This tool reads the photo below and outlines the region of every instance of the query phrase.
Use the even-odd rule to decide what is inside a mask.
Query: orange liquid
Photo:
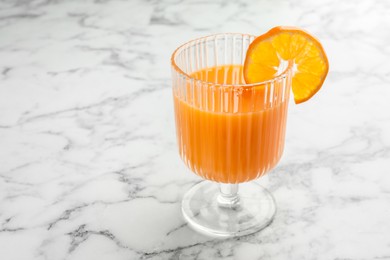
[[[175,117],[179,149],[181,157],[192,171],[206,179],[224,183],[239,183],[256,179],[274,167],[280,159],[283,152],[287,112],[288,98],[275,102],[271,105],[265,101],[276,96],[282,96],[282,84],[275,85],[272,92],[263,86],[257,87],[244,87],[239,89],[235,87],[216,87],[204,86],[192,88],[188,83],[183,92],[174,91]],[[192,77],[213,83],[238,84],[242,83],[242,66],[230,65],[229,66],[215,67],[193,73]]]

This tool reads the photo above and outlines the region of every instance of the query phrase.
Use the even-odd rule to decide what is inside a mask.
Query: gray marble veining
[[[0,1],[0,258],[10,260],[37,259],[339,259],[357,260],[390,259],[390,50],[390,1],[310,1],[306,0],[254,1],[156,1],[80,1]],[[200,179],[185,168],[178,155],[176,146],[170,78],[170,55],[177,46],[193,38],[220,32],[240,32],[258,35],[279,24],[301,26],[318,36],[326,49],[330,62],[330,73],[323,87],[313,99],[301,105],[290,105],[285,153],[279,165],[268,175],[257,181],[272,191],[278,204],[278,211],[273,224],[259,233],[239,238],[219,240],[197,234],[186,225],[180,213],[180,200],[185,191]]]

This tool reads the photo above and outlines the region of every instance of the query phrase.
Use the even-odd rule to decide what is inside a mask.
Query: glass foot
[[[271,223],[276,212],[276,206],[272,195],[264,188],[257,184],[252,182],[239,184],[240,188],[238,192],[238,185],[234,184],[220,184],[207,181],[203,181],[190,189],[184,196],[182,203],[182,212],[186,220],[195,230],[207,235],[222,237],[229,237],[247,235],[263,229]],[[226,195],[226,191],[233,192]]]

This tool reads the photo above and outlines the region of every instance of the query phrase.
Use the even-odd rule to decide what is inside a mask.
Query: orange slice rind
[[[292,87],[295,103],[301,103],[311,98],[321,87],[327,75],[329,68],[328,60],[325,52],[319,40],[307,32],[297,27],[291,27],[279,26],[258,37],[251,43],[247,51],[244,67],[244,78],[247,84],[256,83],[269,80],[278,75],[282,64],[287,64],[284,62],[293,62],[293,70]]]

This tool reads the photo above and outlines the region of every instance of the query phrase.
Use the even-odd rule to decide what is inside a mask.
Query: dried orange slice
[[[250,45],[247,52],[244,67],[244,78],[247,84],[259,82],[271,79],[277,75],[280,71],[281,65],[291,61],[293,62],[293,70],[292,89],[294,96],[295,103],[301,103],[311,98],[321,87],[326,77],[329,67],[327,56],[320,42],[313,36],[300,28],[279,26],[256,38]]]

